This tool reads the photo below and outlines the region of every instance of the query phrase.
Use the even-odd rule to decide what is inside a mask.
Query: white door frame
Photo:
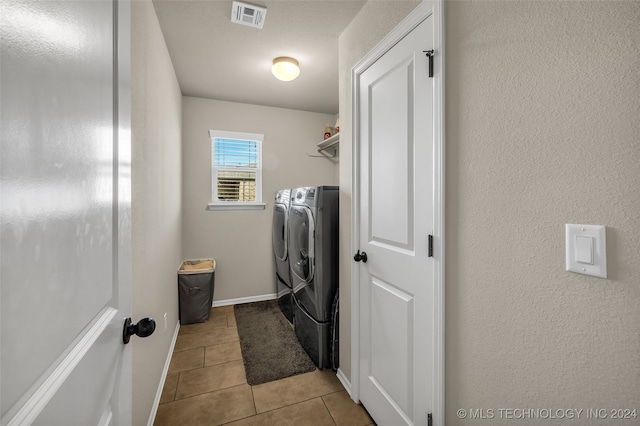
[[[433,166],[434,204],[433,255],[436,310],[434,314],[435,324],[435,355],[433,368],[435,380],[433,387],[434,391],[433,412],[435,424],[444,425],[445,402],[444,397],[444,319],[444,274],[445,270],[444,255],[445,182],[444,93],[444,0],[429,1],[425,0],[413,11],[352,69],[352,118],[353,122],[352,137],[352,197],[351,252],[354,253],[359,244],[360,234],[360,142],[359,138],[360,128],[359,91],[360,75],[430,15],[434,15],[434,105],[434,162]],[[351,396],[354,401],[359,402],[360,328],[359,322],[360,314],[360,265],[352,261],[351,272]]]

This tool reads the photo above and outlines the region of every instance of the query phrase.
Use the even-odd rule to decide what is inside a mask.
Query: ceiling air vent
[[[238,1],[232,1],[232,11],[231,22],[237,23],[261,29],[263,26],[265,17],[267,10],[265,7],[258,6]]]

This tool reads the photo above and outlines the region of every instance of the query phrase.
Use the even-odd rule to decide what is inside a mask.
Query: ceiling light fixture
[[[273,75],[280,80],[285,81],[291,81],[298,77],[300,73],[299,64],[297,60],[293,58],[289,57],[278,57],[273,60],[272,71]]]

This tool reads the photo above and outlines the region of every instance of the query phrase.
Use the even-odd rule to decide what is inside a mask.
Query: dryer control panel
[[[300,187],[302,188],[297,188],[293,200],[296,203],[303,203],[308,204],[309,201],[314,201],[316,194],[316,187]]]

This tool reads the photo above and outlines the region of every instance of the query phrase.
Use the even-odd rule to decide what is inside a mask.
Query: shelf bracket
[[[316,150],[320,153],[320,155],[312,154],[307,153],[307,156],[310,157],[316,157],[329,158],[333,158],[336,156],[335,149],[332,155],[329,154],[324,151],[325,147],[324,149],[320,149]]]
[[[339,144],[339,134],[333,135],[333,136],[318,144],[317,145],[317,151],[320,155],[311,154],[307,153],[307,156],[311,157],[315,157],[334,158],[336,155],[337,146],[335,145]],[[324,151],[330,148],[333,148],[333,155],[329,155]]]

